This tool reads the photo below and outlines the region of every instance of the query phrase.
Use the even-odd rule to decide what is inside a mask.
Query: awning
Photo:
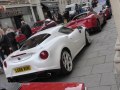
[[[57,8],[58,6],[58,4],[56,3],[42,3],[40,4],[50,9]]]

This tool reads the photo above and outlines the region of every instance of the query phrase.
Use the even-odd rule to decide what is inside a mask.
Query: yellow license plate
[[[29,66],[26,66],[17,68],[14,69],[15,73],[25,72],[31,70],[31,67]]]

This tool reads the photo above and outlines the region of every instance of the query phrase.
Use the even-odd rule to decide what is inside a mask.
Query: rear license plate
[[[31,67],[29,66],[25,66],[23,67],[19,67],[14,69],[15,73],[25,72],[31,70]]]

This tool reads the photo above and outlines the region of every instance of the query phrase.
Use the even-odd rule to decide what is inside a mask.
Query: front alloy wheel
[[[70,74],[68,73],[72,72],[73,68],[73,64],[71,55],[67,50],[63,50],[61,54],[61,60],[60,64],[61,66],[61,70],[63,74]]]

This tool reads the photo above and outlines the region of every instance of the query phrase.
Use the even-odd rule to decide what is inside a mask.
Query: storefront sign
[[[16,16],[24,14],[23,13],[21,9],[20,11],[17,7],[17,9],[13,8],[9,10],[8,10],[5,12],[6,16],[11,17],[12,16]]]
[[[21,7],[17,8],[9,8],[5,10],[7,11],[0,13],[0,18],[13,17],[13,16],[24,15],[31,14],[30,9],[29,7]]]

